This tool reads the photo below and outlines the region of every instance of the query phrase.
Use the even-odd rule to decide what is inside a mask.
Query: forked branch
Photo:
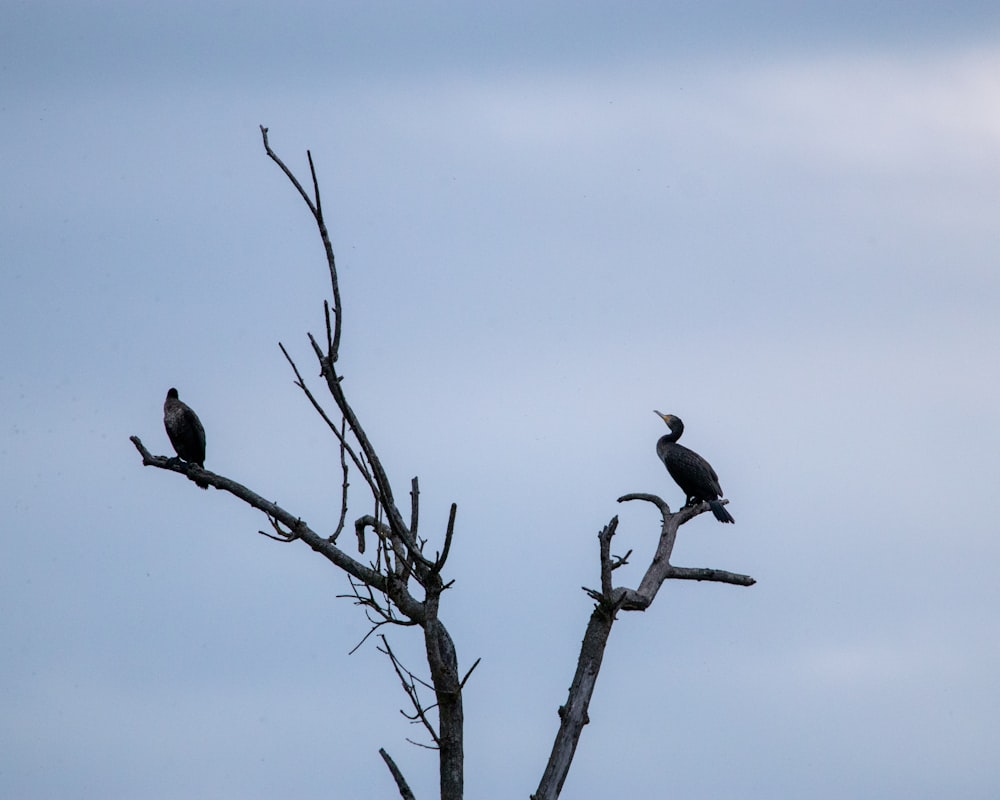
[[[612,586],[612,574],[629,556],[615,560],[610,553],[611,540],[617,531],[618,517],[614,517],[598,536],[601,583],[600,591],[583,588],[595,603],[583,640],[575,674],[566,704],[559,708],[560,725],[541,780],[531,800],[555,800],[559,795],[569,771],[583,728],[589,721],[588,711],[610,633],[618,611],[644,610],[651,605],[662,583],[667,579],[705,580],[747,586],[754,585],[754,578],[718,570],[675,567],[669,563],[680,525],[708,510],[710,505],[704,503],[672,513],[667,503],[655,494],[627,494],[618,501],[642,500],[654,504],[661,513],[661,530],[656,552],[637,589]]]

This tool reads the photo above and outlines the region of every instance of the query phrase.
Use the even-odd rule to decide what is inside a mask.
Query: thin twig
[[[355,646],[348,651],[348,655],[352,655],[360,649],[371,635],[375,633],[384,625],[389,624],[388,621],[383,621],[379,622],[373,622],[372,626],[369,630]]]
[[[624,556],[613,556],[612,558],[611,569],[614,570],[629,563],[628,559],[631,555],[633,551],[629,549]]]
[[[261,530],[258,531],[259,534],[277,541],[287,543],[296,540],[298,536],[294,528],[286,531],[282,529],[279,523],[275,518],[268,516],[268,519],[277,535],[273,535]],[[297,524],[302,522],[299,520]]]
[[[260,128],[266,153],[281,169],[299,193],[309,208],[315,218],[318,212],[312,200],[292,172],[270,147],[268,136],[268,129],[261,124]]]
[[[377,494],[378,489],[369,471],[361,458],[348,443],[345,435],[341,432],[309,389],[295,363],[281,342],[279,342],[279,347],[292,368],[296,378],[296,386],[301,389],[314,408],[334,434],[341,446],[346,449],[355,465],[369,486],[373,494]]]
[[[347,452],[347,448],[345,443],[346,431],[346,420],[342,420],[342,425],[340,433],[340,459],[343,477],[341,508],[338,523],[334,532],[329,538],[330,542],[335,542],[343,530],[346,522],[348,507],[349,470],[346,458]]]
[[[453,503],[450,509],[449,518],[447,526],[444,546],[440,555],[434,562],[432,569],[433,573],[440,573],[446,562],[449,554],[454,532],[455,522],[457,511],[457,504]]]
[[[467,672],[463,679],[461,681],[459,687],[460,689],[464,689],[466,683],[469,679],[474,671],[481,661],[481,657],[476,659],[476,660]]]
[[[320,203],[319,185],[315,168],[310,150],[307,154],[315,195],[315,202],[310,197],[296,177],[270,146],[267,128],[261,124],[260,128],[266,153],[281,169],[299,193],[310,210],[315,220],[322,239],[327,260],[334,303],[334,332],[332,345],[327,355],[331,363],[335,363],[338,359],[342,322],[342,310],[338,279],[334,253]]]
[[[307,158],[309,165],[313,184],[315,205],[316,209],[316,214],[319,219],[323,218],[322,206],[319,186],[315,167],[311,153],[311,150],[307,150]]]
[[[433,740],[436,746],[440,748],[440,737],[427,717],[426,712],[434,708],[437,704],[427,709],[422,706],[416,686],[418,680],[414,674],[402,666],[389,645],[385,635],[380,635],[384,647],[383,651],[389,658],[405,692],[410,700],[415,712],[412,716],[401,711],[407,718],[414,722],[419,721],[425,728]],[[420,683],[428,688],[433,690],[432,686],[421,680]],[[404,671],[408,677],[403,676]]]
[[[321,367],[321,375],[326,379],[328,387],[338,407],[345,418],[367,461],[371,466],[371,473],[377,488],[378,496],[386,511],[390,527],[406,541],[408,547],[415,547],[415,541],[407,528],[395,503],[391,484],[379,457],[353,409],[348,401],[332,360],[324,356],[321,349],[312,334],[307,334]],[[430,568],[431,563],[425,559],[423,566]]]

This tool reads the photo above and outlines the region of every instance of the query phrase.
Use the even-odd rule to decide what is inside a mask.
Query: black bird
[[[205,431],[196,413],[179,399],[177,388],[170,388],[164,403],[164,425],[171,443],[180,458],[204,468],[206,445]],[[208,484],[201,481],[196,481],[197,485],[204,489],[208,489]]]
[[[691,506],[703,501],[708,502],[713,513],[717,520],[724,523],[734,523],[734,519],[720,500],[723,494],[716,472],[702,456],[677,443],[684,430],[683,422],[677,416],[655,412],[669,427],[671,432],[658,440],[656,450],[658,457],[662,460],[671,476],[686,495],[686,506]]]

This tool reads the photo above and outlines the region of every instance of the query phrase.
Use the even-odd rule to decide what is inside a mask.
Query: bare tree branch
[[[464,689],[465,686],[474,671],[481,661],[481,658],[477,658],[466,674],[463,678],[460,683],[460,688]]]
[[[366,528],[371,528],[379,537],[387,537],[391,535],[391,531],[385,523],[370,514],[366,514],[356,520],[354,524],[356,532],[361,531]]]
[[[307,334],[328,389],[343,420],[339,430],[321,413],[340,443],[343,455],[344,448],[368,484],[375,502],[374,514],[355,523],[360,551],[364,550],[364,532],[370,528],[378,539],[375,563],[371,569],[379,578],[378,584],[362,580],[369,588],[366,609],[384,621],[392,616],[391,606],[384,608],[375,600],[372,590],[382,593],[410,620],[422,625],[428,662],[437,702],[441,800],[461,800],[464,788],[463,764],[464,756],[463,731],[464,721],[457,657],[452,639],[438,617],[440,594],[451,584],[443,581],[440,574],[453,540],[455,509],[453,505],[441,555],[433,562],[423,555],[424,541],[417,536],[419,512],[417,479],[411,481],[411,526],[406,525],[394,499],[393,489],[378,454],[346,396],[341,377],[337,372],[342,322],[342,310],[335,258],[324,218],[316,169],[311,154],[307,151],[313,187],[314,202],[270,146],[266,127],[260,126],[266,153],[284,172],[312,212],[325,248],[333,295],[332,333],[329,304],[324,304],[326,351],[321,348],[312,334]],[[424,588],[425,598],[412,609],[407,607],[411,597],[407,587],[411,576]],[[299,384],[304,388],[304,382],[295,368]],[[357,444],[356,452],[348,441],[348,437]],[[316,411],[319,405],[310,397]]]
[[[418,621],[424,619],[423,605],[412,597],[404,587],[391,588],[385,576],[356,561],[326,539],[315,532],[300,518],[273,502],[266,500],[257,493],[237,482],[189,463],[165,456],[155,456],[148,451],[137,436],[131,436],[131,440],[143,458],[143,465],[184,474],[193,481],[197,478],[222,491],[226,491],[267,515],[269,519],[282,524],[297,538],[352,576],[377,590],[388,594],[404,614]]]
[[[566,704],[558,709],[560,724],[551,754],[536,792],[531,796],[533,800],[544,800],[557,798],[568,774],[583,728],[590,721],[588,711],[610,632],[615,619],[613,610],[606,603],[597,603],[594,608],[587,626],[578,659],[577,666]]]
[[[296,364],[287,351],[283,344],[279,342],[279,347],[292,368],[296,378],[295,384],[305,395],[313,407],[334,434],[340,445],[342,454],[346,450],[355,466],[365,480],[373,494],[377,497],[378,489],[366,465],[362,459],[349,444],[346,437],[346,418],[342,418],[342,425],[338,428],[306,384]]]
[[[613,568],[610,553],[610,543],[619,523],[616,515],[599,535],[601,575],[602,596],[603,600],[608,603],[612,602],[612,574]]]
[[[617,530],[618,520],[617,515],[599,534],[601,578],[601,590],[583,589],[596,603],[587,626],[575,674],[566,704],[559,708],[560,723],[549,759],[532,800],[555,800],[559,795],[569,771],[583,728],[589,721],[588,711],[609,636],[618,611],[646,610],[651,604],[665,579],[703,580],[750,586],[756,582],[751,577],[719,570],[675,567],[669,563],[679,526],[710,509],[708,502],[684,508],[673,514],[663,498],[651,494],[637,493],[622,496],[619,501],[641,500],[652,503],[661,513],[661,531],[658,545],[651,562],[637,589],[612,587],[612,572],[626,560],[631,551],[623,558],[616,561],[610,556],[610,543]]]
[[[567,703],[558,710],[560,724],[550,757],[536,793],[532,795],[532,800],[557,797],[568,774],[583,727],[589,723],[588,709],[618,605],[611,586],[610,542],[618,526],[618,518],[614,517],[598,535],[601,569],[602,591],[584,590],[597,601],[587,625]]]
[[[343,479],[341,489],[341,508],[338,522],[333,534],[329,537],[329,541],[335,543],[339,537],[345,526],[348,509],[349,471],[347,460],[348,449],[345,440],[346,432],[346,420],[342,420],[339,441],[340,461]]]
[[[338,408],[347,422],[347,426],[357,441],[365,458],[370,465],[378,497],[384,508],[393,532],[400,536],[410,545],[413,540],[395,503],[392,488],[379,457],[347,398],[332,359],[322,351],[312,334],[307,335],[320,364],[321,376],[325,378],[329,390]]]
[[[401,796],[402,800],[415,800],[415,796],[410,788],[401,772],[393,760],[388,754],[384,748],[380,748],[379,753],[386,764],[396,783]]]
[[[314,217],[318,216],[318,211],[313,201],[306,192],[296,177],[291,171],[270,147],[268,136],[268,129],[261,124],[260,128],[266,153],[281,169],[289,180],[297,190],[309,208]]]
[[[455,522],[457,510],[457,505],[453,503],[450,508],[449,518],[447,526],[444,546],[440,556],[435,559],[432,569],[435,573],[440,573],[446,562],[449,554],[454,532]]]
[[[411,479],[411,512],[410,531],[415,538],[418,534],[419,510],[419,482],[416,476]]]
[[[280,542],[287,543],[294,541],[298,538],[298,534],[293,530],[286,530],[281,528],[280,524],[276,519],[269,517],[268,520],[271,524],[276,534],[270,534],[259,529],[258,533],[266,537]]]
[[[307,153],[314,190],[315,202],[311,199],[295,176],[270,146],[267,128],[261,124],[260,128],[266,153],[280,168],[302,197],[314,217],[323,243],[329,269],[334,306],[334,330],[332,342],[327,353],[327,357],[332,365],[338,358],[341,333],[342,310],[337,269],[332,245],[322,212],[317,176],[310,150]]]
[[[635,590],[624,589],[623,610],[645,610],[653,601],[664,581],[668,579],[711,581],[751,587],[756,581],[749,576],[711,569],[675,567],[669,563],[680,525],[711,509],[708,503],[701,503],[695,506],[685,506],[675,513],[671,513],[666,502],[654,495],[644,494],[628,494],[619,498],[619,502],[642,500],[657,506],[661,514],[661,532],[657,548],[649,567]]]

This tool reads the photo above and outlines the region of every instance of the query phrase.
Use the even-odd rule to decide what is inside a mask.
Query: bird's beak
[[[662,414],[662,413],[657,410],[654,410],[654,413],[662,419],[665,419],[667,415]]]

